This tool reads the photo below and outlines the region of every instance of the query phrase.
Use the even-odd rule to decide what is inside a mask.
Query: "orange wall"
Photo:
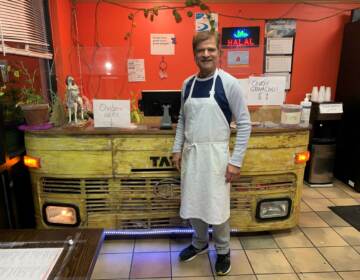
[[[135,18],[135,25],[132,40],[124,40],[125,33],[129,31],[131,23],[127,17],[131,10],[103,2],[99,4],[97,17],[98,21],[97,28],[95,28],[95,17],[96,3],[76,3],[76,12],[79,35],[82,74],[80,78],[77,51],[68,33],[71,29],[70,0],[51,0],[53,8],[57,7],[56,14],[57,18],[52,15],[52,21],[60,20],[62,24],[56,23],[59,32],[53,35],[55,47],[61,55],[56,56],[56,67],[62,79],[67,74],[74,75],[78,84],[83,84],[83,94],[90,98],[117,98],[124,99],[129,98],[130,91],[139,92],[144,89],[179,89],[184,78],[194,73],[197,68],[193,61],[191,41],[194,30],[194,17],[189,18],[182,12],[183,20],[180,24],[176,24],[170,11],[161,11],[152,23],[140,13]],[[297,21],[297,27],[292,72],[292,86],[286,97],[286,103],[299,103],[304,97],[305,93],[311,91],[312,85],[323,85],[330,86],[335,90],[341,47],[343,26],[349,19],[350,12],[345,12],[335,17],[317,22],[309,22]],[[230,18],[219,15],[219,27],[244,26],[261,26],[260,47],[250,49],[250,65],[246,67],[227,68],[223,62],[223,68],[238,78],[254,74],[261,74],[263,70],[264,21],[253,21]],[[211,10],[220,14],[234,15],[257,18],[276,18],[288,11],[295,4],[269,4],[265,3],[251,4],[214,4],[210,3]],[[162,81],[158,75],[161,56],[150,56],[150,33],[175,33],[177,43],[174,56],[166,56],[168,78]],[[286,17],[313,19],[328,16],[339,10],[297,4]],[[126,63],[127,58],[145,58],[145,70],[146,82],[127,83]],[[111,61],[114,67],[111,75],[106,75],[103,65],[107,61]],[[327,6],[344,9],[348,9],[357,6],[353,4],[328,4]],[[150,4],[133,3],[131,7],[152,7],[160,3]],[[221,60],[225,61],[226,50]],[[169,5],[182,5],[178,3]]]
[[[70,73],[77,73],[77,64],[74,64],[74,54],[72,53],[75,44],[72,39],[72,32],[71,5],[71,0],[49,0],[49,10],[51,22],[51,28],[54,52],[54,55],[58,93],[60,96],[64,96],[65,90],[65,80],[66,76]]]

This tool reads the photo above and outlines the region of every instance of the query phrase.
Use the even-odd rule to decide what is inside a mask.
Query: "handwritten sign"
[[[273,77],[250,77],[248,83],[249,88],[248,92],[247,101],[248,105],[280,105],[284,103],[285,95],[285,90],[286,78],[283,76],[275,76]]]
[[[94,127],[120,127],[125,128],[130,127],[130,100],[115,100],[93,99],[94,119]]]

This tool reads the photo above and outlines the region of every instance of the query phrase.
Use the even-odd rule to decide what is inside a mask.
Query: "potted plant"
[[[35,85],[36,79],[36,70],[30,72],[25,66],[22,61],[14,66],[7,65],[5,72],[7,79],[3,79],[3,84],[0,88],[0,94],[5,101],[6,99],[9,106],[14,105],[14,112],[18,112],[17,107],[20,107],[23,113],[25,120],[28,125],[40,125],[48,122],[49,118],[49,105],[45,101],[40,91],[36,89]]]

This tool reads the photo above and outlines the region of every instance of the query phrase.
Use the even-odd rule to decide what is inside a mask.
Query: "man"
[[[208,226],[212,225],[217,258],[215,268],[218,275],[225,275],[229,273],[231,268],[230,259],[230,228],[229,224],[230,210],[230,183],[234,177],[240,175],[240,168],[242,163],[251,129],[251,124],[248,110],[237,79],[217,67],[219,60],[219,41],[217,33],[209,32],[200,32],[193,37],[193,50],[196,63],[200,73],[185,80],[182,90],[182,102],[173,150],[173,161],[175,165],[181,172],[181,201],[180,216],[184,219],[189,219],[194,231],[192,243],[179,254],[180,261],[189,261],[208,250]],[[230,122],[233,116],[236,121],[237,127],[236,143],[230,159],[229,154]]]

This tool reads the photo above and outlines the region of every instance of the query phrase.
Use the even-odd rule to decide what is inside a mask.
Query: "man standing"
[[[208,227],[212,224],[214,241],[217,254],[217,259],[215,267],[217,275],[226,275],[231,271],[230,256],[230,228],[229,224],[230,210],[230,183],[234,177],[239,175],[251,129],[251,124],[247,107],[237,79],[217,67],[219,60],[219,41],[218,34],[213,32],[200,32],[193,37],[193,50],[196,63],[200,73],[185,80],[182,90],[182,102],[173,150],[173,161],[175,165],[181,172],[181,201],[180,216],[184,219],[189,219],[194,231],[192,243],[179,254],[180,261],[189,261],[193,259],[199,254],[206,252],[208,248]],[[229,155],[230,123],[233,116],[236,121],[237,129],[236,141],[231,159]]]

